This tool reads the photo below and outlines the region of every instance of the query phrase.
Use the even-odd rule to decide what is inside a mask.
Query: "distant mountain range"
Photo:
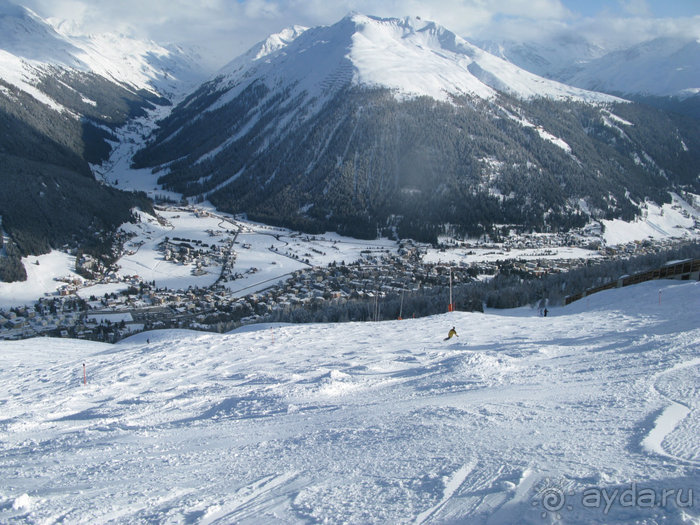
[[[609,51],[580,39],[561,38],[547,42],[533,43],[482,41],[477,45],[493,54],[538,75],[585,89],[631,96],[639,95],[687,97],[700,94],[700,39],[687,37],[659,38],[643,42],[626,49]]]
[[[700,118],[700,39],[688,37],[665,37],[646,41],[628,48],[608,51],[583,39],[567,36],[537,43],[526,43],[510,41],[479,41],[478,45],[489,52],[535,74],[578,87],[618,95],[632,100],[641,101]]]
[[[397,230],[400,235],[432,240],[447,225],[458,233],[478,234],[497,228],[564,229],[601,217],[633,218],[646,198],[667,202],[670,190],[698,190],[696,166],[700,148],[697,122],[604,94],[577,88],[530,73],[483,50],[437,24],[417,18],[389,19],[352,15],[331,26],[305,30],[299,27],[274,35],[228,65],[175,108],[146,147],[133,158],[137,166],[162,170],[161,184],[191,197],[209,199],[223,210],[247,213],[256,219],[312,230],[331,229],[358,236],[375,236],[378,229]]]
[[[54,107],[57,101],[50,102],[35,86],[48,68],[63,68],[82,73],[93,74],[136,91],[145,90],[159,96],[172,97],[194,88],[203,80],[205,73],[200,66],[201,58],[193,51],[174,45],[162,46],[154,42],[136,40],[123,35],[104,33],[89,35],[71,35],[61,32],[29,9],[4,2],[0,7],[0,72],[2,78]]]

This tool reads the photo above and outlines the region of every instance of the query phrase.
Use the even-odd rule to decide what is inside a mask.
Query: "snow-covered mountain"
[[[687,97],[700,94],[700,42],[697,38],[675,37],[656,38],[624,49],[608,50],[595,45],[580,37],[564,36],[548,41],[522,43],[511,41],[484,41],[478,43],[480,47],[520,67],[539,75],[581,88],[630,96],[637,95],[648,95],[662,97]]]
[[[579,70],[569,75],[562,76],[561,79],[572,85],[605,92],[662,96],[688,97],[700,94],[700,40],[679,38],[658,38],[621,51],[616,51],[582,64]]]
[[[309,229],[349,229],[345,233],[374,236],[377,226],[397,227],[405,233],[451,223],[476,233],[497,223],[560,228],[586,221],[587,215],[631,218],[645,198],[667,202],[667,188],[675,184],[697,184],[690,157],[698,154],[700,138],[668,116],[643,115],[640,107],[609,95],[576,88],[537,76],[486,52],[435,23],[416,18],[386,19],[354,14],[333,25],[308,29],[297,27],[269,38],[229,64],[180,104],[161,124],[149,146],[135,156],[136,166],[163,169],[161,181],[171,189],[198,198],[207,198],[228,212],[246,212],[259,219]]]
[[[599,93],[586,91],[541,78],[483,51],[447,29],[432,22],[413,17],[383,19],[354,13],[333,25],[304,31],[297,27],[271,37],[225,67],[217,74],[219,86],[229,88],[229,93],[222,103],[236,96],[250,84],[246,79],[254,79],[270,87],[283,83],[296,85],[297,92],[307,92],[308,97],[332,97],[334,90],[347,85],[388,88],[399,97],[427,96],[439,100],[448,100],[456,96],[475,96],[482,99],[492,99],[500,91],[524,99],[543,96],[554,99],[568,99],[608,103],[614,99]]]
[[[540,317],[529,307],[512,311],[460,312],[400,321],[304,325],[256,325],[222,335],[180,330],[147,332],[113,345],[77,340],[47,338],[0,342],[0,473],[0,521],[14,523],[68,522],[73,523],[478,523],[538,525],[544,523],[696,523],[700,518],[700,442],[700,375],[699,282],[654,281],[599,293]],[[441,341],[453,325],[459,337]]]
[[[555,36],[548,40],[536,41],[492,40],[477,40],[473,42],[482,49],[519,67],[542,77],[552,79],[562,79],[580,70],[583,64],[599,58],[608,53],[606,49],[594,44],[579,36],[566,34]]]
[[[17,86],[41,100],[55,107],[57,103],[35,86],[47,69],[61,67],[84,73],[94,73],[114,82],[139,90],[143,89],[159,95],[172,96],[193,88],[206,77],[196,53],[175,45],[163,46],[151,41],[140,41],[120,34],[72,35],[61,30],[62,26],[54,27],[29,9],[5,2],[0,7],[0,78]]]
[[[73,36],[63,33],[28,9],[2,1],[0,5],[0,155],[0,176],[4,184],[0,199],[1,231],[8,235],[9,256],[0,258],[0,280],[21,280],[25,273],[19,260],[20,255],[39,254],[67,244],[74,247],[92,242],[107,246],[100,238],[130,218],[130,209],[135,206],[151,208],[144,196],[137,196],[107,187],[95,180],[89,164],[98,164],[107,158],[116,140],[114,130],[136,117],[143,117],[158,104],[163,105],[202,78],[196,59],[177,47],[168,49],[151,42],[142,42],[116,35]]]

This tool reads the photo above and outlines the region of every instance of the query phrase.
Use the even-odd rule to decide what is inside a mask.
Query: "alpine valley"
[[[670,202],[670,192],[699,192],[700,132],[697,120],[612,96],[576,88],[534,75],[473,45],[443,27],[417,18],[385,19],[353,14],[330,26],[307,29],[295,27],[269,38],[232,62],[183,100],[161,123],[146,147],[134,157],[135,166],[157,169],[163,186],[192,198],[210,201],[223,211],[248,214],[253,219],[314,232],[330,230],[358,237],[374,238],[378,231],[396,231],[400,236],[435,242],[437,234],[476,235],[500,229],[555,231],[583,225],[593,219],[635,219],[646,200]]]
[[[700,124],[683,103],[700,89],[693,45],[681,54],[652,41],[623,56],[585,45],[531,48],[519,55],[503,42],[490,53],[441,26],[416,17],[384,18],[353,14],[322,28],[291,27],[261,42],[217,71],[202,69],[214,54],[111,34],[77,35],[78,19],[62,23],[0,0],[0,400],[0,523],[43,524],[545,524],[683,525],[700,521]],[[258,11],[295,2],[240,0],[197,2],[35,1],[77,14],[81,8],[138,6],[145,21],[162,6],[163,18],[185,8],[188,22],[211,21],[203,5]],[[641,81],[681,68],[690,72],[656,84]],[[575,68],[567,83],[559,67],[567,62]]]
[[[151,204],[145,195],[122,191],[96,181],[92,169],[107,159],[116,140],[113,131],[159,107],[167,106],[178,92],[202,78],[194,56],[177,47],[165,48],[152,42],[140,42],[116,35],[70,36],[63,34],[30,10],[3,2],[0,6],[0,181],[0,226],[6,235],[0,235],[0,281],[23,280],[26,274],[19,257],[45,253],[54,248],[79,246],[92,252],[109,253],[114,231],[131,217],[133,207],[151,211]]]

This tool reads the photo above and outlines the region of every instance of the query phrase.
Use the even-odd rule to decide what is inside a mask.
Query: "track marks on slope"
[[[434,506],[418,515],[414,523],[416,525],[421,525],[434,516],[441,510],[464,483],[469,475],[475,467],[475,462],[470,462],[459,468],[450,478],[446,480],[442,499]]]
[[[239,522],[246,519],[259,519],[266,514],[266,510],[275,504],[276,499],[288,500],[291,496],[289,485],[298,475],[294,470],[280,475],[268,475],[238,490],[229,501],[224,501],[219,504],[213,505],[208,508],[199,522],[202,525]]]
[[[655,420],[654,426],[642,441],[642,446],[648,451],[700,466],[700,451],[696,448],[697,438],[700,433],[700,357],[681,363],[658,375],[653,387],[664,399],[670,403]]]

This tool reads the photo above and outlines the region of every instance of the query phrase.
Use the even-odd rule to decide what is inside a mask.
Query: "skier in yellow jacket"
[[[459,337],[456,331],[454,325],[448,333],[448,336],[444,339],[445,341],[450,339],[454,336]]]

